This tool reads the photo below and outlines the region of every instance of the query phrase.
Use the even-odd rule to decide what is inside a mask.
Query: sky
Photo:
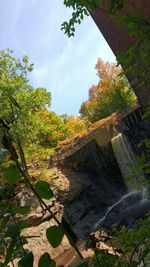
[[[68,38],[61,29],[61,23],[69,19],[72,11],[63,5],[63,0],[46,0],[42,1],[36,0],[0,0],[0,50],[8,48],[13,49],[16,57],[18,58],[28,54],[30,62],[35,64],[35,69],[29,77],[29,80],[32,86],[37,87],[43,87],[52,93],[52,101],[51,110],[55,111],[58,114],[78,115],[79,110],[82,102],[88,99],[88,90],[93,84],[97,84],[98,80],[95,69],[94,69],[96,62],[99,57],[106,61],[115,62],[115,57],[96,25],[91,17],[86,18],[81,25],[77,26],[76,29],[75,37]]]

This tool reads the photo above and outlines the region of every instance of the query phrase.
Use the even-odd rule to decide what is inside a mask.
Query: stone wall
[[[142,119],[143,112],[141,107],[138,106],[135,110],[125,115],[119,115],[121,116],[117,118],[119,119],[113,123],[111,121],[98,128],[93,131],[93,139],[88,142],[84,145],[83,145],[70,155],[65,157],[62,162],[65,165],[72,167],[76,169],[81,169],[81,165],[83,170],[85,168],[90,168],[90,165],[91,166],[96,169],[100,169],[108,168],[108,164],[111,165],[112,161],[115,162],[115,158],[112,150],[111,149],[111,139],[119,133],[124,131],[128,131],[131,135],[135,129],[139,126]],[[92,135],[92,133],[89,134]]]

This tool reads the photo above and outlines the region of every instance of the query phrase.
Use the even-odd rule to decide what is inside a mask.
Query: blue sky
[[[63,0],[46,0],[42,1],[36,0],[0,0],[0,49],[4,49],[9,48],[14,50],[16,57],[21,57],[26,54],[29,56],[31,63],[35,63],[35,68],[33,72],[30,76],[30,83],[35,87],[41,86],[52,92],[52,104],[51,109],[60,114],[69,113],[67,114],[77,115],[81,104],[88,96],[88,88],[97,83],[98,79],[94,67],[98,57],[111,62],[115,62],[115,57],[95,24],[90,17],[86,18],[82,24],[76,28],[76,32],[75,37],[68,39],[68,37],[60,30],[62,22],[70,17],[71,11],[63,6]]]

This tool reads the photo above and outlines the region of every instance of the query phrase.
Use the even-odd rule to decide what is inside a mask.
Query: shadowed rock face
[[[113,225],[113,224],[122,225],[132,226],[135,222],[137,219],[142,218],[149,210],[150,212],[150,199],[148,199],[147,193],[142,190],[138,192],[132,192],[124,196],[116,203],[111,207],[108,210],[103,218],[95,225],[96,229],[97,229],[101,226],[105,226],[107,227]]]
[[[120,198],[122,194],[122,188],[114,188],[111,184],[107,183],[102,183],[102,181],[99,177],[90,175],[86,173],[81,173],[73,172],[69,174],[70,187],[65,199],[63,200],[64,208],[64,213],[68,222],[72,225],[73,229],[79,238],[83,238],[87,232],[93,231],[93,225],[97,222],[99,218],[103,217],[108,207]]]

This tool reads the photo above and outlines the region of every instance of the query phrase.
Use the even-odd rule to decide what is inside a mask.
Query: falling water
[[[150,210],[150,202],[147,189],[143,187],[139,192],[136,188],[136,179],[133,179],[128,186],[127,184],[129,193],[125,195],[118,201],[108,208],[103,218],[102,218],[96,223],[94,228],[97,229],[101,226],[105,224],[106,225],[110,225],[116,223],[120,223],[125,220],[128,225],[130,225],[136,219],[140,217],[149,210]],[[134,166],[137,164],[135,155],[130,144],[127,139],[126,136],[120,133],[116,137],[112,138],[111,142],[114,154],[122,175],[125,180],[127,176],[128,176],[132,175],[132,171]],[[142,176],[144,175],[140,173],[139,172],[137,176]]]
[[[131,175],[132,170],[136,163],[136,159],[134,154],[128,141],[126,137],[121,133],[116,136],[117,137],[112,138],[111,142],[114,154],[118,164],[123,177],[124,178],[125,178],[130,175]]]
[[[140,218],[143,214],[150,210],[150,201],[148,198],[148,191],[145,187],[139,191],[132,191],[125,195],[118,201],[114,203],[111,207],[109,207],[104,216],[95,224],[94,229],[98,230],[100,226],[105,225],[110,226],[110,225],[115,223],[119,223],[124,219],[125,222],[125,216],[127,220],[129,225],[131,221],[132,223],[136,218]]]

